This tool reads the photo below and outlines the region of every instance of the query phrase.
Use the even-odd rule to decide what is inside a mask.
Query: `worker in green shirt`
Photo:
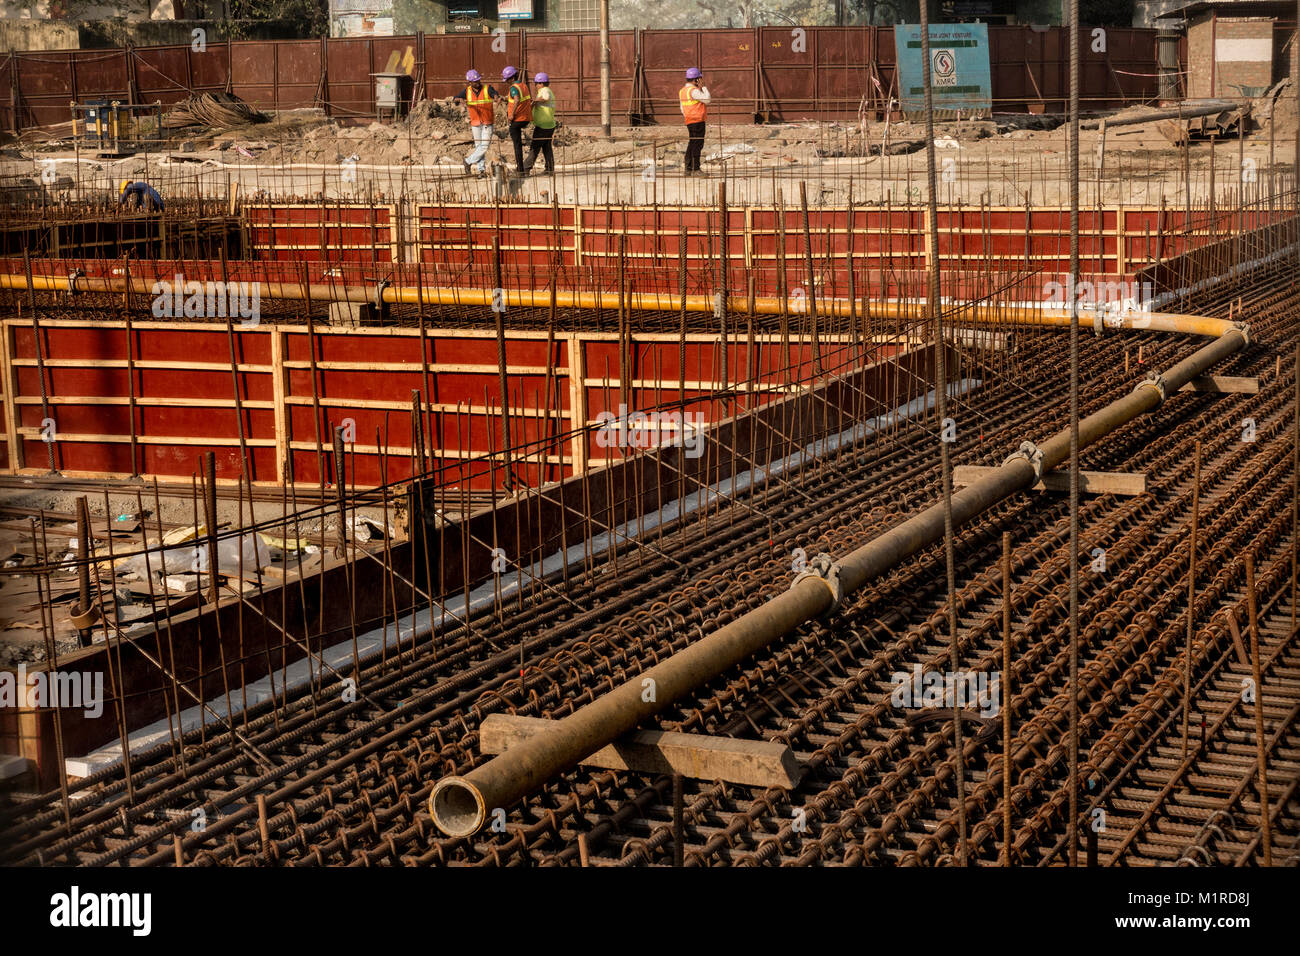
[[[535,74],[534,81],[537,87],[533,97],[532,122],[534,129],[531,139],[529,155],[521,170],[525,176],[530,173],[540,154],[545,157],[545,173],[553,173],[555,168],[552,139],[558,125],[555,115],[555,97],[549,86],[549,75],[543,72]]]

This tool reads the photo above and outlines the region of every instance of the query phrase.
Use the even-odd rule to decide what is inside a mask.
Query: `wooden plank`
[[[1258,377],[1247,377],[1212,375],[1202,375],[1192,379],[1178,391],[1183,392],[1197,392],[1231,394],[1257,394],[1259,390]]]
[[[17,432],[18,417],[14,399],[16,391],[16,375],[12,368],[12,326],[7,322],[0,326],[0,374],[3,378],[3,396],[5,429],[8,448],[8,471],[13,472],[23,466],[21,444]]]
[[[271,340],[271,355],[275,438],[276,456],[275,466],[277,482],[286,480],[286,459],[289,453],[287,445],[286,390],[287,371],[284,366],[284,334],[278,326],[272,326],[270,330]]]
[[[237,436],[190,437],[184,436],[139,435],[135,440],[141,444],[150,444],[223,447],[240,445]],[[57,438],[58,442],[95,443],[122,443],[131,441],[130,435],[75,433],[59,432]],[[16,432],[24,439],[34,441],[41,440],[42,430],[35,426],[21,426]],[[245,443],[251,447],[274,447],[275,439],[255,438],[247,438]],[[171,480],[175,480],[176,476],[171,476]]]
[[[1080,471],[1080,492],[1091,494],[1114,494],[1131,496],[1146,494],[1146,473],[1124,473],[1088,471]],[[974,466],[965,465],[953,467],[953,485],[968,485],[998,469],[988,466]],[[1031,490],[1069,491],[1069,471],[1056,471],[1046,474],[1043,480],[1032,486]]]
[[[569,410],[569,426],[572,437],[571,457],[575,474],[587,471],[587,409],[585,381],[586,377],[585,354],[581,337],[576,332],[563,335],[566,341],[570,397]]]
[[[209,398],[154,397],[137,397],[134,404],[140,407],[187,408],[236,408],[236,403],[233,399]],[[50,396],[45,400],[51,405],[117,406],[127,406],[132,403],[129,395],[115,396]],[[273,402],[266,400],[250,400],[244,399],[241,405],[247,409],[273,409]],[[21,405],[41,405],[43,401],[40,396],[17,396],[15,403]]]
[[[208,371],[229,372],[230,362],[220,363],[178,361],[137,360],[133,363],[137,369],[151,369],[193,371]],[[128,368],[127,359],[46,359],[44,363],[47,368]],[[241,373],[270,373],[272,369],[271,365],[248,364],[241,363],[239,367]],[[36,367],[38,363],[35,358],[13,358],[11,364],[15,367]]]
[[[327,361],[318,361],[315,366],[322,371],[395,372],[422,372],[424,368],[420,363]],[[429,372],[440,373],[487,374],[497,375],[499,367],[495,364],[429,363]],[[532,375],[541,376],[547,374],[545,366],[521,366],[507,367],[507,375]],[[286,369],[307,369],[312,366],[308,360],[286,360],[283,364]],[[558,370],[558,374],[564,374],[564,370]],[[409,402],[405,407],[409,409]]]
[[[771,742],[662,731],[633,731],[581,761],[582,765],[648,774],[678,774],[700,780],[719,780],[745,786],[794,788],[804,772],[788,746]],[[480,724],[480,747],[483,754],[497,754],[542,732],[556,722],[547,719],[493,713]]]

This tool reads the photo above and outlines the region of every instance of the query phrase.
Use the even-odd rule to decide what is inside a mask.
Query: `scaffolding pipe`
[[[944,312],[945,325],[984,324],[1069,328],[1070,310],[1036,305],[1011,306],[992,303],[947,302]],[[1219,336],[1235,326],[1228,320],[1188,315],[1134,310],[1097,313],[1104,327],[1111,328]],[[589,292],[514,289],[495,301],[496,307],[550,309],[553,301],[556,308],[618,309],[619,291]],[[158,294],[153,280],[138,277],[32,276],[33,290],[46,292]],[[385,286],[380,297],[386,303],[493,307],[495,290],[461,289],[406,286]],[[324,284],[289,282],[256,282],[248,285],[257,287],[259,298],[374,303],[376,290],[361,287],[345,288]],[[720,303],[714,296],[627,292],[626,304],[631,310],[680,312],[684,303],[687,311],[713,314]],[[917,322],[929,316],[925,301],[882,301],[871,305],[875,317]],[[742,314],[751,314],[780,315],[785,307],[781,298],[740,295],[727,297],[726,310]],[[854,304],[847,299],[817,299],[818,314],[847,318],[853,315]],[[27,289],[27,280],[23,274],[0,274],[0,289]]]
[[[462,776],[446,776],[435,785],[428,802],[435,824],[450,837],[467,837],[477,832],[494,809],[503,810],[640,724],[803,624],[834,611],[843,598],[944,537],[944,508],[937,503],[869,542],[836,563],[823,559],[813,562],[818,569],[798,575],[788,590],[554,723],[546,731],[516,745]],[[1078,422],[1078,446],[1081,450],[1153,408],[1196,376],[1249,344],[1248,328],[1223,321],[1224,329],[1209,343],[1165,372],[1142,381],[1133,391]],[[1071,436],[1068,427],[1038,447],[1027,441],[998,468],[950,496],[954,527],[965,523],[1017,491],[1024,489],[1069,458]],[[1205,319],[1171,331],[1195,332]]]

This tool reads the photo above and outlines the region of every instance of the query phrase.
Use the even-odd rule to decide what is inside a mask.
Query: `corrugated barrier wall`
[[[339,118],[375,116],[373,73],[384,68],[391,54],[413,51],[415,81],[426,97],[445,98],[463,86],[464,72],[472,67],[491,77],[507,64],[548,72],[565,117],[571,122],[598,122],[600,109],[598,33],[520,32],[498,37],[466,34],[212,43],[199,52],[188,45],[16,53],[0,58],[0,126],[9,129],[67,121],[70,101],[97,99],[170,104],[194,91],[228,89],[263,110],[321,107]],[[845,120],[881,117],[896,90],[893,27],[762,27],[741,29],[618,31],[611,33],[611,91],[614,122],[678,122],[677,93],[686,66],[704,65],[714,100],[713,115],[722,122]],[[1068,40],[1062,27],[989,26],[993,102],[999,111],[1053,111],[1062,109],[1067,88]],[[1155,98],[1157,87],[1156,30],[1107,28],[1104,52],[1095,52],[1090,30],[1083,30],[1081,96],[1086,109],[1110,108]]]

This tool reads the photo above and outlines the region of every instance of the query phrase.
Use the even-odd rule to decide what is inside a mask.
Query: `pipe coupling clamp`
[[[1156,390],[1160,404],[1166,399],[1166,384],[1163,376],[1154,372],[1148,374],[1147,378],[1139,383],[1134,389],[1134,393],[1143,388],[1152,388]]]
[[[1243,347],[1249,347],[1251,344],[1251,340],[1250,327],[1248,323],[1237,322],[1234,326],[1236,330],[1242,334],[1244,341]]]
[[[383,296],[384,292],[391,284],[389,280],[385,279],[378,279],[375,286],[373,307],[377,311],[382,310],[383,306]]]
[[[727,295],[725,291],[720,291],[715,293],[713,301],[714,303],[714,318],[720,320],[725,317],[727,309]]]
[[[80,295],[84,290],[78,288],[78,279],[85,277],[84,271],[77,269],[69,273],[68,277],[68,292],[72,295]]]
[[[832,602],[826,613],[831,615],[839,606],[843,596],[842,589],[839,578],[839,569],[830,555],[823,552],[815,556],[807,565],[807,569],[799,573],[793,580],[790,586],[792,590],[807,578],[815,578],[823,582],[830,593]]]
[[[1004,466],[1017,459],[1024,459],[1030,464],[1034,471],[1036,481],[1040,481],[1042,477],[1043,465],[1043,452],[1032,442],[1027,440],[1022,442],[1018,450],[1009,456],[1003,462]]]

